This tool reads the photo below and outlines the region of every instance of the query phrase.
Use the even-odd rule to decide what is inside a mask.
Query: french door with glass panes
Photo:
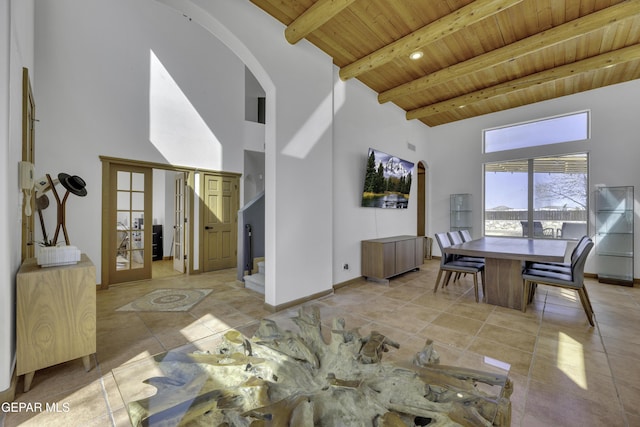
[[[152,169],[144,167],[118,164],[111,164],[110,207],[110,248],[109,263],[110,283],[117,283],[151,278],[152,244],[152,226],[151,222],[152,196]]]

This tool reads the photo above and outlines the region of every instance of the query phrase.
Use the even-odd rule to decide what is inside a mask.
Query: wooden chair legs
[[[526,309],[529,302],[529,296],[531,284],[532,283],[527,280],[523,280],[523,288],[521,304],[521,310],[523,313],[526,312]]]
[[[443,288],[448,285],[448,283],[451,277],[452,273],[451,271],[446,271],[445,274],[442,285],[442,289]],[[437,291],[440,280],[443,270],[441,270],[443,269],[439,270],[433,292],[436,293]]]
[[[479,302],[478,280],[477,273],[474,273],[473,276],[474,285],[475,301]],[[448,281],[449,282],[453,273],[452,271],[446,271],[445,275],[443,279],[442,288],[448,285]],[[485,290],[485,277],[484,270],[480,270],[482,286],[483,296],[484,301],[486,293]],[[438,273],[435,284],[433,292],[436,293],[442,276],[443,270],[441,269]],[[461,273],[457,273],[454,276],[454,281],[456,280],[455,277]]]
[[[587,316],[589,322],[591,326],[595,326],[593,319],[593,310],[585,287],[583,286],[582,288],[578,288],[577,291],[581,301],[584,310]]]
[[[441,268],[438,272],[438,273],[435,284],[433,292],[436,293],[437,291],[440,280],[440,279],[442,275],[443,270]]]
[[[478,283],[477,274],[474,274],[473,277],[474,284],[475,300],[477,304],[479,301],[478,287]]]
[[[566,289],[573,289],[577,292],[586,315],[591,326],[595,326],[593,318],[594,314],[592,305],[591,305],[587,290],[583,283],[581,288],[563,287]],[[522,312],[526,312],[527,305],[533,301],[533,292],[537,284],[528,280],[523,280],[522,307]]]

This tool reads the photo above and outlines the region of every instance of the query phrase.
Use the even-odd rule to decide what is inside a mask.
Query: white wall
[[[14,289],[15,283],[14,274],[17,268],[13,263],[12,252],[20,245],[20,241],[15,239],[12,229],[15,207],[14,203],[3,203],[0,218],[0,230],[3,235],[12,236],[8,240],[14,244],[0,246],[0,271],[2,275],[0,282],[0,291],[2,295],[0,302],[0,351],[0,390],[6,390],[9,386],[14,361],[15,347],[14,334],[15,322],[14,307],[15,296]],[[11,87],[10,82],[11,35],[10,2],[1,2],[0,7],[0,65],[0,84],[2,88],[0,92],[0,168],[3,172],[3,178],[0,184],[0,196],[2,200],[15,201],[15,186],[9,178],[11,169],[9,160],[10,136],[9,128],[10,116],[10,99],[8,95]]]
[[[504,154],[505,158],[524,158],[541,155],[589,151],[591,235],[595,234],[593,214],[594,204],[593,195],[597,185],[613,186],[626,185],[635,185],[636,211],[635,231],[636,251],[640,250],[638,243],[640,236],[640,177],[637,164],[640,157],[640,145],[637,137],[640,130],[637,113],[640,109],[640,81],[636,80],[595,90],[449,124],[432,128],[430,147],[432,176],[435,180],[430,200],[429,227],[432,233],[449,229],[449,193],[473,193],[473,225],[475,238],[482,234],[481,214],[482,210],[482,162],[499,160],[500,154],[483,155],[481,151],[482,129],[526,121],[587,109],[591,110],[591,137],[588,141],[519,150]],[[597,258],[591,254],[585,268],[587,272],[597,273]],[[635,256],[635,278],[640,276],[640,256]]]
[[[283,26],[248,2],[160,0],[172,5],[207,27],[225,42],[242,59],[265,90],[267,101],[265,135],[265,162],[266,222],[268,226],[266,234],[266,278],[265,301],[272,306],[331,289],[332,281],[331,272],[326,266],[331,264],[331,179],[325,172],[332,159],[331,119],[332,73],[332,60],[305,42],[291,47],[282,36]],[[304,194],[314,193],[316,203],[304,203]]]
[[[267,303],[275,305],[332,288],[331,272],[326,268],[331,259],[331,177],[323,173],[331,163],[332,143],[330,127],[333,70],[330,58],[309,45],[289,46],[282,36],[282,26],[247,2],[204,2],[200,7],[190,2],[177,2],[180,14],[160,2],[149,0],[85,1],[57,0],[38,3],[36,13],[38,67],[43,70],[38,80],[41,123],[37,130],[40,139],[38,173],[63,171],[82,176],[87,183],[89,196],[68,201],[67,221],[71,242],[87,252],[99,268],[100,250],[100,155],[138,159],[237,172],[242,172],[244,125],[244,60],[269,94],[268,121],[273,124],[266,138],[266,189],[270,195],[267,210],[268,221],[271,225],[268,253]],[[192,134],[199,121],[181,129],[182,118],[171,123],[171,115],[164,116],[167,124],[154,131],[154,116],[168,111],[180,98],[173,94],[156,100],[154,84],[168,86],[169,77],[175,81],[212,135]],[[297,238],[309,231],[308,224],[316,224],[315,245],[307,245]],[[208,31],[221,31],[222,39],[243,55],[242,61]],[[318,205],[300,203],[300,195],[310,190],[314,192]],[[167,71],[154,78],[152,51]],[[211,146],[219,143],[218,150],[207,156]],[[303,277],[315,277],[316,281],[303,281]]]
[[[334,176],[333,190],[334,204],[333,218],[334,224],[333,260],[332,269],[335,284],[361,276],[361,240],[402,235],[417,235],[417,162],[430,163],[428,152],[430,129],[421,123],[405,121],[405,112],[392,104],[378,105],[377,94],[356,80],[345,82],[339,82],[336,68],[335,88],[334,158],[332,172]],[[367,157],[369,148],[373,148],[415,163],[409,204],[407,210],[384,209],[360,207]],[[408,142],[417,148],[415,152],[408,148]],[[344,264],[350,265],[348,270],[343,269]]]
[[[2,174],[0,189],[0,200],[4,200],[0,217],[0,228],[5,244],[0,247],[0,269],[2,276],[0,280],[0,392],[9,387],[15,361],[15,275],[21,262],[22,195],[18,185],[18,163],[22,157],[22,85],[23,67],[28,68],[33,77],[33,1],[15,1],[1,1],[0,8],[0,167]]]
[[[173,203],[173,200],[168,197],[166,185],[166,171],[157,169],[153,169],[153,194],[152,217],[152,221],[148,224],[163,224],[165,220],[166,203],[169,202]]]
[[[248,68],[245,68],[245,120],[254,122],[258,122],[259,117],[258,98],[264,98],[266,94],[258,81]]]
[[[245,150],[244,161],[244,174],[243,178],[244,192],[243,200],[245,205],[250,202],[264,191],[265,169],[265,157],[264,152],[258,152],[250,150]]]
[[[97,266],[100,279],[101,155],[242,173],[243,151],[242,145],[244,114],[244,65],[233,53],[203,28],[167,7],[153,0],[82,1],[57,0],[36,3],[36,65],[41,72],[36,78],[36,102],[40,121],[36,130],[37,174],[65,172],[80,175],[87,183],[88,196],[70,198],[67,204],[67,226],[71,242],[87,253]]]
[[[37,173],[76,173],[87,180],[89,196],[68,200],[67,220],[71,241],[90,255],[99,268],[100,253],[101,177],[99,154],[243,173],[243,149],[265,150],[267,286],[266,303],[276,305],[331,289],[331,285],[359,276],[360,240],[398,234],[416,233],[415,203],[406,211],[386,211],[359,207],[367,148],[374,147],[416,162],[423,159],[428,166],[428,233],[448,229],[448,194],[467,191],[474,194],[475,228],[480,230],[481,176],[480,131],[485,128],[589,108],[593,111],[593,139],[584,145],[591,153],[591,185],[635,185],[640,193],[636,164],[640,148],[636,142],[639,81],[430,129],[417,122],[406,123],[403,113],[392,105],[378,106],[374,93],[356,81],[340,82],[329,58],[304,40],[293,47],[284,40],[282,25],[247,1],[215,0],[52,0],[36,4],[36,69],[34,85],[39,123],[36,132]],[[17,186],[18,119],[11,114],[21,110],[15,99],[3,94],[0,102],[1,169],[7,174],[0,195],[6,201],[0,225],[9,237],[0,257],[5,278],[0,285],[1,304],[12,304],[14,275],[19,263],[19,200]],[[9,10],[6,1],[0,10],[0,55],[12,66],[0,68],[0,84],[16,93],[22,85],[15,70],[32,63],[29,47],[30,35],[28,20],[14,20],[9,31]],[[244,68],[246,64],[265,90],[267,99],[267,125],[254,130],[244,123]],[[12,312],[0,309],[0,390],[10,377],[14,349]],[[198,116],[172,117],[174,104],[187,101]],[[182,91],[157,95],[159,87],[170,88],[172,79]],[[14,10],[28,10],[30,1],[11,1]],[[152,51],[167,71],[152,69]],[[407,141],[417,147],[416,152],[407,149]],[[350,263],[351,269],[343,272],[342,263]],[[412,202],[416,198],[414,179]]]
[[[407,151],[407,141],[422,148],[429,129],[421,125],[405,122],[403,113],[394,106],[379,106],[373,93],[355,80],[344,84],[337,79],[331,59],[305,41],[291,47],[282,36],[283,26],[248,2],[167,0],[104,1],[92,0],[79,4],[70,0],[38,3],[36,48],[39,66],[48,71],[39,80],[42,101],[38,106],[44,115],[39,131],[45,137],[47,164],[37,164],[41,170],[63,170],[83,176],[88,183],[89,196],[71,201],[68,214],[71,240],[97,261],[100,256],[99,215],[99,154],[242,172],[242,148],[255,149],[265,139],[265,161],[266,219],[268,226],[266,241],[267,276],[266,303],[277,305],[331,289],[332,284],[359,275],[359,240],[384,235],[415,233],[415,203],[407,212],[376,212],[358,207],[366,149],[371,146],[413,160],[424,160],[419,153]],[[206,159],[186,142],[174,145],[174,153],[149,142],[155,134],[148,129],[154,113],[149,101],[154,79],[149,74],[149,50],[155,54],[174,79],[222,145],[222,162],[218,168],[215,159]],[[263,132],[248,132],[244,117],[244,68],[245,64],[265,89],[267,100],[267,123]],[[80,165],[68,159],[71,152],[87,160]],[[345,261],[353,267],[345,273],[340,268]],[[334,249],[340,248],[339,259],[333,260]],[[159,136],[165,137],[171,129],[163,129]],[[334,208],[334,193],[341,206]]]

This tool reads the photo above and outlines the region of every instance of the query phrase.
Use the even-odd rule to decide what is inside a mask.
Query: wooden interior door
[[[203,257],[204,261],[203,272],[229,268],[237,267],[237,214],[239,207],[239,188],[238,177],[234,176],[211,174],[204,174],[203,197],[204,204],[203,209]]]
[[[185,269],[186,252],[185,247],[185,192],[186,184],[184,171],[175,174],[174,213],[174,224],[173,247],[173,266],[174,270],[184,273]]]
[[[109,192],[109,255],[108,255],[110,283],[118,283],[151,278],[152,248],[152,169],[147,167],[117,164],[111,164]]]
[[[34,140],[35,104],[30,83],[29,73],[27,68],[23,68],[23,108],[22,127],[23,131],[22,140],[22,161],[35,163],[34,148]],[[34,215],[36,214],[34,194],[28,200],[25,195],[25,203],[22,210],[22,232],[21,255],[22,261],[35,256],[34,251]],[[26,216],[24,208],[28,202],[31,206],[32,215]]]

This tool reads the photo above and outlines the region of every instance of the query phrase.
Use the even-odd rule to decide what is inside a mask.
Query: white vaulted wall
[[[358,81],[341,82],[330,58],[304,40],[293,47],[284,40],[284,26],[246,0],[34,0],[17,0],[0,3],[0,133],[0,169],[5,175],[0,191],[5,213],[0,216],[0,226],[6,238],[0,255],[0,381],[0,392],[7,387],[12,373],[15,350],[14,289],[20,254],[20,194],[16,181],[20,148],[21,98],[21,67],[31,67],[38,121],[36,129],[36,164],[37,174],[65,172],[82,176],[87,181],[87,198],[70,197],[66,211],[70,240],[88,254],[99,269],[101,256],[101,155],[244,173],[244,150],[265,151],[266,234],[267,284],[265,302],[273,306],[331,290],[332,286],[360,276],[360,240],[416,232],[416,179],[408,210],[394,211],[359,207],[368,147],[372,147],[427,166],[427,234],[449,229],[448,198],[450,193],[469,192],[474,194],[474,228],[481,231],[482,155],[480,149],[482,129],[588,108],[593,109],[592,140],[575,149],[590,151],[591,191],[598,185],[634,185],[640,195],[640,180],[636,165],[640,153],[637,141],[640,82],[628,83],[433,128],[404,120],[404,112],[393,105],[378,105],[376,95]],[[245,66],[257,78],[267,97],[267,125],[245,124]],[[640,270],[636,256],[636,276]]]
[[[29,69],[33,83],[34,65],[34,27],[33,16],[34,4],[33,0],[0,1],[0,186],[1,213],[0,218],[0,231],[3,243],[0,249],[0,393],[9,387],[15,361],[15,275],[19,267],[21,258],[21,237],[22,221],[21,212],[23,200],[18,183],[18,163],[22,158],[22,105],[23,67]]]
[[[100,155],[153,161],[242,173],[243,150],[262,146],[247,138],[256,124],[244,124],[244,67],[249,68],[266,91],[267,105],[265,186],[266,192],[266,213],[267,303],[275,306],[332,289],[333,284],[359,275],[359,249],[351,240],[415,231],[415,209],[379,217],[375,234],[365,230],[342,234],[335,240],[334,227],[347,230],[361,212],[373,221],[373,212],[358,207],[368,146],[383,149],[416,161],[424,158],[420,153],[406,151],[406,140],[421,148],[428,132],[426,127],[405,122],[402,111],[392,106],[379,107],[373,93],[357,82],[340,83],[330,58],[305,41],[291,47],[282,37],[283,26],[248,2],[215,1],[147,0],[85,1],[58,0],[36,4],[36,52],[39,66],[48,71],[38,78],[38,105],[42,121],[38,129],[39,149],[46,161],[38,162],[38,172],[65,171],[82,176],[88,183],[89,196],[70,200],[68,226],[72,242],[86,251],[95,262],[100,259]],[[154,90],[157,78],[172,79],[202,120],[177,131],[186,137],[176,143],[166,144],[172,130],[185,120],[161,124],[155,129]],[[334,248],[347,246],[349,253],[334,261]],[[353,267],[344,273],[336,267],[347,261]],[[161,77],[155,77],[154,64],[162,64]],[[369,127],[363,133],[350,122]],[[210,134],[193,131],[202,125]]]

